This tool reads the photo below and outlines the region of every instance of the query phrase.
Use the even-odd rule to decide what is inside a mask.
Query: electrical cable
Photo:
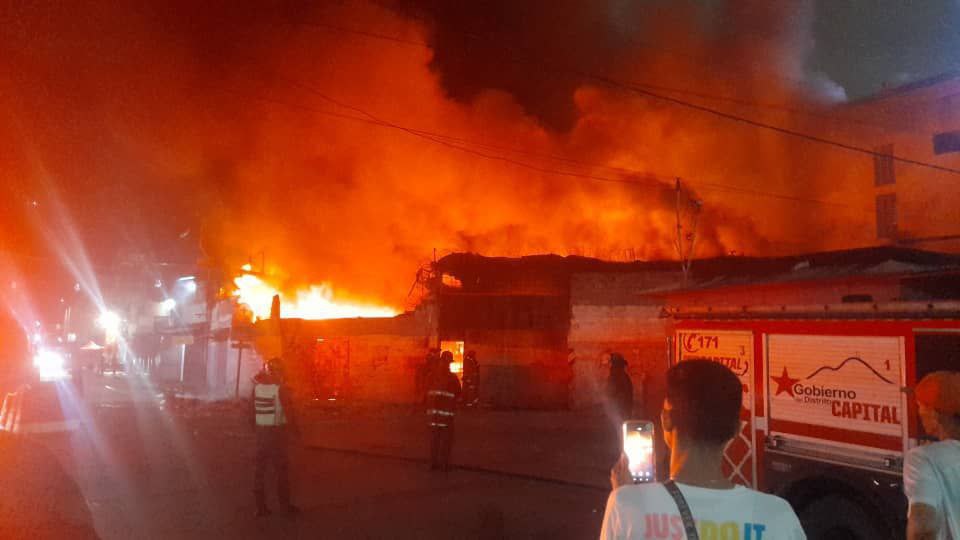
[[[604,76],[565,66],[552,66],[551,70],[555,72],[575,74],[579,77],[597,82],[611,88],[624,90],[653,99],[705,113],[711,114],[721,118],[772,131],[785,135],[804,139],[809,141],[875,157],[889,158],[895,161],[948,173],[960,175],[960,170],[915,159],[880,152],[870,149],[768,123],[665,95],[646,89],[643,84],[623,82],[610,77]],[[373,32],[359,31],[322,23],[295,23],[351,33],[374,39],[383,39],[395,42],[430,48],[429,44],[384,35]],[[527,64],[533,63],[543,69],[543,60],[526,60],[513,57],[511,60]],[[489,40],[476,34],[465,32],[461,34],[470,38],[489,42]],[[505,46],[496,44],[508,51],[512,50]],[[678,91],[676,88],[668,91]]]

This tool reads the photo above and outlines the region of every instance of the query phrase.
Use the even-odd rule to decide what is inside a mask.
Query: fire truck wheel
[[[833,495],[813,501],[802,509],[799,516],[809,540],[879,540],[891,538],[889,531],[885,531],[883,526],[874,519],[868,511],[859,504],[844,497]]]

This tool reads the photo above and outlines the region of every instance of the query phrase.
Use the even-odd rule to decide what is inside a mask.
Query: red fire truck
[[[667,308],[664,313],[671,319],[671,362],[700,358],[719,362],[731,368],[743,382],[742,432],[726,449],[725,466],[733,481],[785,497],[795,507],[811,540],[848,538],[868,540],[903,538],[905,529],[906,501],[902,491],[902,465],[904,453],[925,440],[914,404],[902,390],[929,372],[945,369],[960,370],[960,302],[918,303],[905,302],[885,304],[862,303],[795,307]]]

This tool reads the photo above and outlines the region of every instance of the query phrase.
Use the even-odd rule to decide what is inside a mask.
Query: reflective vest
[[[431,390],[427,392],[428,400],[428,406],[427,413],[430,427],[448,428],[455,416],[455,393],[444,390]]]
[[[256,421],[256,426],[279,426],[286,423],[285,417],[279,394],[281,387],[277,384],[256,384],[254,394],[254,402]]]

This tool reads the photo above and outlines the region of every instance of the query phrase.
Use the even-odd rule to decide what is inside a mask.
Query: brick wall
[[[641,294],[645,291],[678,284],[682,278],[679,272],[651,271],[649,272],[614,273],[576,273],[571,276],[570,293],[572,305],[603,305],[607,306],[624,305],[642,305],[651,303]]]
[[[641,409],[652,400],[654,406],[659,395],[657,387],[666,367],[666,321],[660,317],[660,306],[624,306],[573,305],[573,315],[568,343],[572,360],[572,378],[570,392],[570,407],[575,408],[591,407],[601,403],[609,368],[609,355],[613,352],[620,352],[628,362],[628,371],[634,384],[636,406]]]
[[[572,408],[592,407],[602,403],[609,370],[609,355],[613,352],[620,352],[628,362],[628,372],[634,384],[635,414],[650,417],[662,401],[662,380],[667,366],[666,347],[666,321],[659,316],[662,306],[659,299],[644,296],[644,292],[676,285],[681,279],[678,266],[677,270],[622,273],[577,273],[571,277],[571,323],[568,339],[573,373],[570,392],[570,404]]]
[[[349,337],[349,374],[346,395],[349,399],[361,401],[373,401],[385,403],[414,403],[420,399],[415,390],[415,379],[417,367],[424,362],[427,351],[426,340],[421,337],[385,335],[366,335]]]
[[[496,408],[520,408],[551,409],[566,408],[568,389],[571,376],[567,361],[565,332],[530,330],[469,330],[455,336],[445,336],[444,339],[464,340],[465,351],[475,351],[480,371],[480,397],[482,402]]]
[[[415,390],[415,380],[417,367],[424,362],[427,351],[427,338],[418,336],[372,334],[368,335],[333,336],[326,334],[325,342],[336,342],[336,348],[324,348],[315,336],[301,334],[295,339],[288,339],[284,344],[284,360],[287,365],[288,380],[299,399],[326,399],[335,397],[346,401],[392,403],[414,403],[420,399]]]

